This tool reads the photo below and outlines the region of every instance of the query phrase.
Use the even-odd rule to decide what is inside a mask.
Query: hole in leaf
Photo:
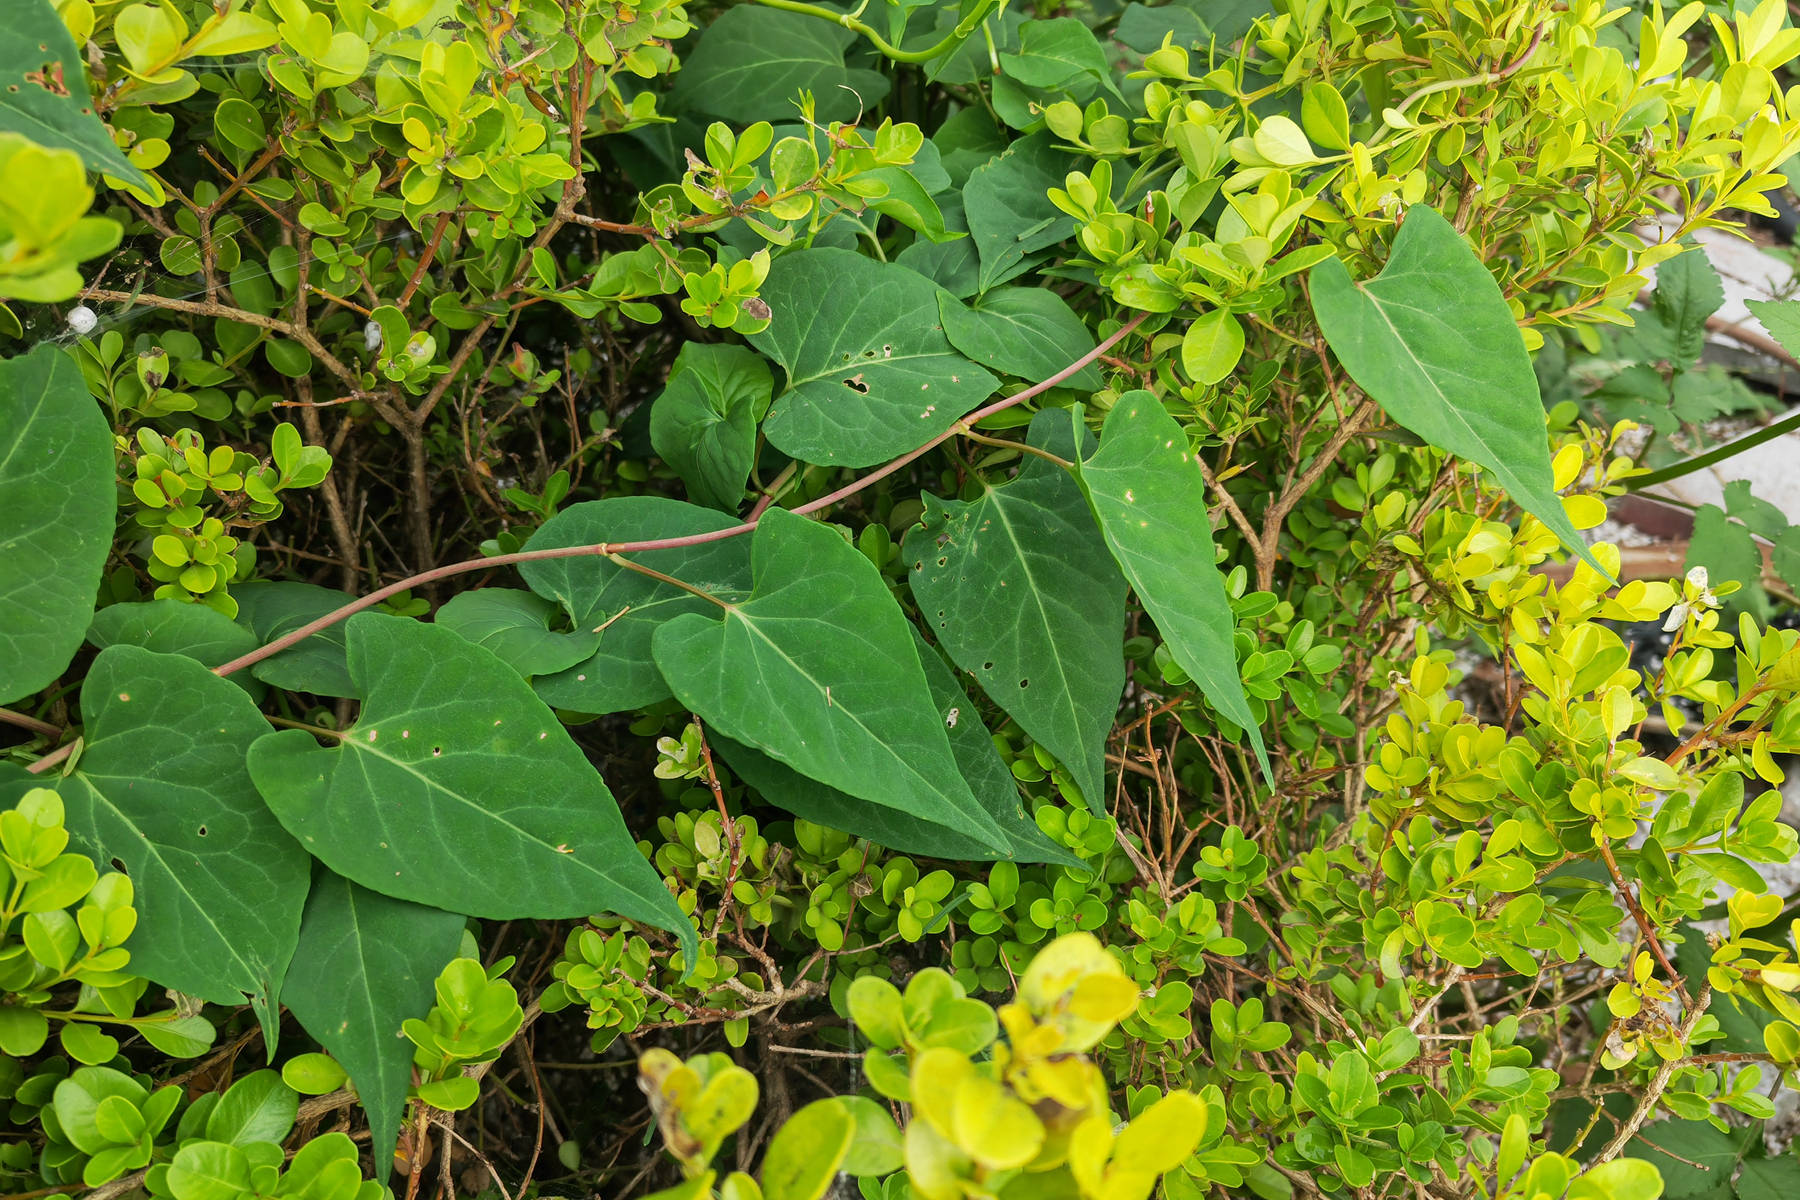
[[[1026,679],[1021,679],[1019,685],[1022,690],[1029,687],[1029,678]]]
[[[870,390],[869,386],[859,373],[858,375],[842,380],[845,386],[861,394],[867,395]]]
[[[432,753],[433,757],[441,756],[442,752],[442,746],[433,746]]]
[[[110,861],[110,865],[111,869],[119,873],[128,875],[129,873],[125,863],[117,857],[113,857]]]
[[[205,837],[208,835],[208,830],[206,826],[202,825],[198,827],[197,832],[198,836]]]
[[[982,668],[985,671],[989,671],[993,670],[995,665],[993,661],[985,661]]]

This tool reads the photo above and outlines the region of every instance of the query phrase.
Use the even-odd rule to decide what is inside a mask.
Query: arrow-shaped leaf
[[[1354,381],[1396,421],[1435,446],[1486,468],[1513,499],[1604,575],[1608,574],[1592,557],[1565,512],[1553,484],[1545,415],[1536,378],[1520,332],[1493,276],[1447,220],[1426,205],[1408,208],[1386,265],[1376,277],[1357,284],[1339,259],[1325,259],[1308,278],[1314,311],[1326,340]]]
[[[421,1017],[432,1007],[434,979],[456,952],[466,918],[371,891],[321,868],[309,896],[282,1001],[300,1022],[347,1071],[370,1121],[373,1162],[389,1163],[411,1076],[413,1046],[400,1035],[402,1022]]]
[[[713,733],[709,740],[736,773],[768,800],[808,820],[862,836],[888,849],[950,860],[1052,862],[1078,868],[1083,864],[1045,835],[1020,800],[1019,786],[997,751],[991,735],[949,665],[915,633],[915,645],[957,763],[970,788],[1005,834],[1008,847],[1002,852],[964,834],[897,809],[860,800],[803,775],[758,751]]]
[[[268,734],[250,747],[249,769],[270,808],[297,839],[336,873],[386,895],[483,918],[567,918],[606,910],[677,932],[691,950],[694,930],[632,840],[609,790],[555,716],[516,673],[493,654],[446,629],[402,618],[362,612],[348,620],[348,670],[364,702],[358,721],[333,748],[321,747],[311,732],[292,730]]]
[[[0,627],[0,703],[31,695],[57,679],[81,644],[108,554],[114,526],[115,499],[112,433],[69,355],[50,345],[39,345],[31,354],[0,361],[0,515],[0,607],[8,614]],[[1,41],[15,40],[11,31]]]
[[[83,684],[82,703],[88,741],[75,772],[58,783],[72,834],[98,862],[120,861],[135,885],[140,922],[130,944],[131,970],[163,985],[220,1004],[252,1003],[273,1052],[278,997],[296,942],[311,867],[307,856],[264,806],[245,764],[245,756],[267,725],[243,690],[187,657],[116,644],[98,654]]]
[[[592,655],[559,672],[535,679],[538,696],[558,708],[597,714],[629,710],[669,699],[671,692],[651,656],[651,634],[663,622],[683,612],[705,612],[712,607],[689,592],[622,567],[604,557],[592,555],[525,562],[519,571],[534,593],[563,605],[578,630],[596,633],[601,641]],[[736,525],[736,519],[718,511],[660,497],[618,497],[573,505],[547,522],[527,544],[531,550],[681,537],[715,532]],[[739,537],[691,546],[634,554],[636,562],[731,601],[748,594],[750,585],[749,539]]]
[[[1124,633],[1126,586],[1079,486],[1062,467],[1036,456],[1026,458],[1017,478],[968,502],[942,501],[927,494],[921,523],[906,535],[903,551],[921,613],[957,666],[973,674],[999,706],[1070,770],[1089,805],[1104,810],[1104,751],[1126,678],[1120,644]],[[1058,456],[1075,457],[1066,413],[1046,409],[1033,419],[1028,443]]]
[[[764,515],[752,538],[754,589],[744,603],[715,605],[713,614],[686,613],[664,624],[654,635],[653,654],[678,699],[718,731],[842,791],[959,831],[997,849],[1005,849],[1006,837],[959,772],[905,619],[873,564],[832,529],[776,507]]]
[[[1149,391],[1134,391],[1120,397],[1106,416],[1097,453],[1077,463],[1076,473],[1118,565],[1165,640],[1171,654],[1217,711],[1246,731],[1265,775],[1273,779],[1261,735],[1243,690],[1234,643],[1236,624],[1215,558],[1205,484],[1181,427]]]

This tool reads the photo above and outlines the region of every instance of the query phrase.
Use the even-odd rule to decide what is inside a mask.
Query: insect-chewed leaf
[[[1120,397],[1105,419],[1098,451],[1077,463],[1077,475],[1117,563],[1164,638],[1170,652],[1220,714],[1244,728],[1266,776],[1271,774],[1263,741],[1242,686],[1234,644],[1235,622],[1215,558],[1205,485],[1181,427],[1150,392],[1134,391]]]
[[[187,657],[117,644],[98,654],[83,686],[82,703],[88,741],[74,772],[56,783],[65,803],[71,834],[100,863],[118,860],[133,880],[140,923],[129,944],[132,972],[213,1003],[254,1005],[272,1049],[281,988],[297,939],[310,868],[307,855],[264,806],[245,764],[246,755],[267,726],[244,691]]]
[[[266,734],[249,750],[250,771],[269,806],[293,835],[335,872],[377,892],[450,911],[489,918],[566,918],[607,910],[677,932],[691,949],[695,934],[659,877],[637,850],[608,788],[549,709],[502,660],[448,630],[403,618],[361,612],[347,623],[349,673],[364,703],[358,721],[334,748],[321,747],[309,732],[292,730]]]
[[[940,304],[959,305],[931,281],[903,266],[878,262],[848,250],[814,249],[777,258],[761,293],[774,315],[769,328],[749,340],[787,371],[788,387],[771,404],[763,429],[771,445],[806,462],[853,468],[878,463],[921,445],[993,392],[996,378],[954,350],[941,327]]]
[[[973,674],[999,706],[1070,769],[1088,804],[1104,811],[1104,750],[1126,677],[1120,643],[1124,633],[1126,587],[1078,484],[1060,466],[1039,457],[1027,457],[1016,479],[966,502],[926,497],[921,523],[908,533],[903,545],[911,586],[923,616],[957,665]],[[1075,456],[1067,413],[1046,409],[1032,421],[1029,444],[1060,456]]]

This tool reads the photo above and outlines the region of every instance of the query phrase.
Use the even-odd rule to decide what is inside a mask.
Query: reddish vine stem
[[[51,738],[60,738],[63,731],[59,727],[31,716],[8,709],[0,708],[0,723],[14,725]]]
[[[718,541],[752,532],[762,519],[760,514],[756,519],[718,531],[668,538],[523,551],[447,564],[408,577],[369,593],[258,648],[214,668],[214,674],[225,677],[281,652],[306,638],[396,594],[462,574],[527,562],[580,557],[599,557],[688,547]],[[1019,392],[988,405],[956,421],[930,440],[834,491],[792,510],[795,514],[808,515],[835,504],[873,485],[983,420],[1042,393],[1082,370],[1135,330],[1150,314],[1139,313],[1085,354],[1051,376]]]

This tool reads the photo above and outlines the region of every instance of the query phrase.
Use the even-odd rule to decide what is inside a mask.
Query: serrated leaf
[[[1679,369],[1690,368],[1699,361],[1705,345],[1707,319],[1723,304],[1725,296],[1721,282],[1702,247],[1693,247],[1657,266],[1653,299],[1655,309],[1665,322],[1672,340],[1672,360]]]
[[[116,502],[112,438],[108,424],[68,354],[43,343],[25,356],[0,360],[0,604],[8,615],[0,625],[0,704],[34,694],[57,679],[81,645],[112,540]],[[14,46],[21,35],[11,28],[1,42]],[[27,24],[36,18],[28,9]]]
[[[608,788],[549,709],[501,659],[447,630],[407,619],[364,612],[347,622],[348,668],[363,704],[357,722],[333,748],[321,747],[309,731],[268,733],[249,749],[249,769],[270,808],[300,843],[339,875],[391,897],[485,918],[567,918],[606,910],[677,932],[691,948],[694,931],[633,841]]]
[[[1273,779],[1263,741],[1242,687],[1234,644],[1235,622],[1215,559],[1206,487],[1182,428],[1150,392],[1135,390],[1119,398],[1106,416],[1097,452],[1077,462],[1076,474],[1114,557],[1178,663],[1219,713],[1245,730],[1265,775]]]
[[[668,699],[672,694],[651,656],[651,637],[658,624],[683,612],[704,612],[712,606],[682,590],[621,567],[599,555],[524,562],[519,571],[534,593],[562,604],[578,630],[597,631],[601,640],[594,655],[556,674],[535,679],[537,694],[551,706],[598,714],[633,709]],[[527,545],[531,550],[678,537],[716,532],[734,526],[735,517],[661,497],[614,497],[573,505],[544,524]],[[749,539],[740,537],[690,547],[636,554],[634,561],[729,600],[747,595],[751,585]]]
[[[730,7],[708,26],[695,47],[683,55],[680,72],[667,100],[671,109],[703,112],[739,122],[793,120],[800,91],[812,92],[819,121],[852,120],[884,99],[890,87],[885,77],[874,71],[846,67],[845,51],[856,38],[850,31],[805,15],[751,6]]]
[[[320,868],[309,898],[282,1000],[301,1024],[347,1071],[369,1119],[374,1162],[390,1162],[411,1076],[413,1047],[399,1033],[406,1019],[421,1019],[432,1008],[436,975],[456,953],[466,919],[441,910],[382,895]]]
[[[1768,333],[1791,354],[1796,354],[1800,344],[1800,300],[1781,300],[1777,301],[1747,300],[1746,305]]]
[[[951,861],[1009,859],[1018,862],[1045,862],[1080,868],[1081,862],[1044,835],[1020,800],[1018,785],[1002,759],[976,709],[947,663],[913,630],[914,644],[958,767],[974,794],[1006,836],[1006,848],[1002,851],[948,827],[917,818],[902,810],[861,800],[804,775],[758,751],[710,731],[709,742],[735,772],[767,800],[807,820],[862,837],[893,850]]]
[[[347,593],[299,582],[256,582],[235,587],[232,594],[239,606],[236,620],[255,635],[259,644],[266,644],[352,601]],[[352,697],[356,694],[345,664],[345,630],[341,622],[317,632],[288,649],[248,668],[254,677],[276,688],[338,698]]]
[[[1096,342],[1088,328],[1060,296],[1046,288],[1007,287],[988,292],[968,307],[951,301],[939,304],[943,328],[952,345],[969,358],[996,371],[1034,382],[1050,377],[1093,348]],[[1098,366],[1090,363],[1060,385],[1093,392],[1104,384]]]
[[[245,755],[268,727],[244,692],[191,659],[118,644],[99,652],[81,690],[87,742],[74,773],[58,781],[72,835],[98,863],[120,862],[133,881],[140,921],[130,943],[132,973],[210,1002],[231,1005],[248,1001],[256,1010],[272,1053],[279,993],[295,945],[311,867],[304,851],[265,808],[245,766]]]
[[[788,387],[772,403],[763,430],[771,445],[802,461],[855,468],[885,461],[927,441],[995,391],[996,378],[952,349],[939,321],[941,288],[909,269],[841,249],[813,249],[777,258],[760,293],[774,313],[769,327],[749,341],[785,369]]]
[[[558,631],[550,627],[560,612],[557,605],[528,591],[504,588],[484,588],[460,593],[439,608],[433,623],[451,630],[472,643],[488,649],[524,677],[554,674],[589,658],[598,647],[601,637],[590,630]]]
[[[757,423],[768,409],[773,389],[772,374],[763,358],[742,347],[723,344],[687,343],[678,355],[664,390],[651,405],[650,436],[656,452],[681,476],[694,503],[734,512],[742,502],[746,483],[754,463]]]
[[[1016,478],[1000,487],[987,487],[975,501],[943,501],[926,493],[921,523],[908,533],[902,546],[911,586],[922,616],[955,663],[975,676],[989,695],[1032,737],[1069,768],[1090,807],[1105,810],[1104,749],[1126,678],[1120,643],[1124,633],[1126,586],[1079,486],[1066,470],[1039,457],[1027,457]],[[1045,410],[1033,418],[1028,443],[1067,459],[1076,456],[1068,416],[1062,410]]]
[[[1309,274],[1313,309],[1327,341],[1354,381],[1396,421],[1441,449],[1486,468],[1513,501],[1542,521],[1565,545],[1606,576],[1567,517],[1553,486],[1545,418],[1537,382],[1519,330],[1491,274],[1447,220],[1426,205],[1409,207],[1384,269],[1372,279],[1356,283],[1340,260],[1328,258]]]
[[[142,188],[155,188],[153,182],[123,156],[100,118],[93,112],[83,61],[66,25],[48,0],[19,0],[8,6],[6,36],[0,39],[0,131],[15,132],[44,147],[74,150],[86,166]]]
[[[835,788],[963,832],[998,849],[1005,847],[1005,837],[959,773],[914,646],[910,627],[871,562],[833,530],[777,507],[766,512],[752,538],[754,588],[748,601],[715,607],[716,613],[687,613],[662,624],[653,637],[653,654],[678,699],[713,728]]]

